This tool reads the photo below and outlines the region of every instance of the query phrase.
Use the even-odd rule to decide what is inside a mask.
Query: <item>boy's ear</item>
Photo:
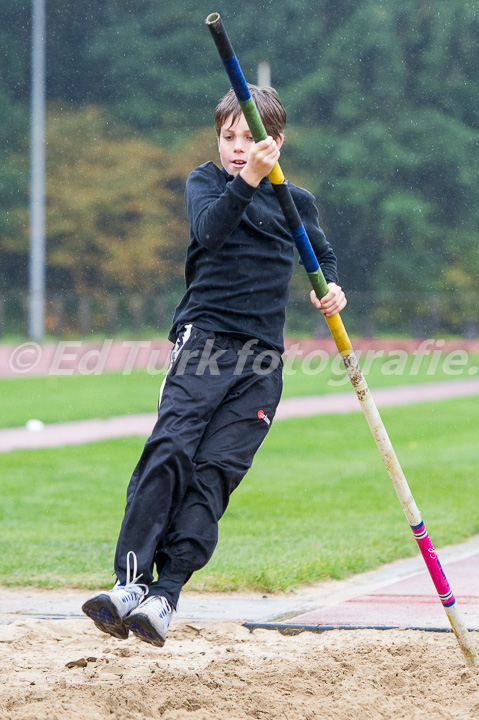
[[[279,149],[280,149],[283,143],[284,139],[284,133],[281,133],[275,141]]]

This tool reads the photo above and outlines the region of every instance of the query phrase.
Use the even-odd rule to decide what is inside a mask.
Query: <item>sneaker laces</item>
[[[158,603],[155,601],[159,601],[161,605],[161,610],[159,613],[160,617],[164,617],[166,613],[170,614],[175,612],[175,610],[169,601],[163,596],[154,595],[145,600],[141,603],[140,608],[148,604],[155,606]]]
[[[127,555],[127,567],[126,580],[125,584],[121,584],[118,579],[115,585],[115,588],[120,586],[127,591],[132,591],[134,592],[140,589],[145,597],[149,591],[148,585],[136,582],[144,575],[141,572],[138,576],[137,557],[134,551],[129,551]],[[132,557],[133,563],[133,569],[130,564],[130,557]]]

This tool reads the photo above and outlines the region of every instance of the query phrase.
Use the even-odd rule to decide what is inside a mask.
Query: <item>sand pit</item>
[[[466,668],[453,634],[410,631],[351,630],[283,636],[278,631],[256,630],[252,633],[235,622],[174,623],[166,647],[158,650],[133,638],[121,642],[100,633],[86,619],[42,620],[20,617],[9,624],[0,625],[1,670],[0,713],[2,720],[138,720],[157,718],[164,720],[247,720],[254,719],[295,720],[449,719],[462,720],[479,718],[479,671]]]

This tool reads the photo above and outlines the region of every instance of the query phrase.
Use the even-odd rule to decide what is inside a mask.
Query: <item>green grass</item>
[[[47,423],[93,418],[100,418],[131,413],[155,412],[158,394],[163,375],[152,375],[144,371],[135,371],[128,375],[117,373],[105,373],[101,375],[85,375],[18,378],[0,379],[0,398],[1,402],[0,427],[10,427],[22,425],[30,418],[38,418]],[[446,363],[455,359],[445,354],[424,356],[420,363],[411,355],[389,353],[386,357],[375,357],[371,354],[359,359],[371,388],[477,376],[479,363],[479,355],[465,354],[456,357],[456,365],[449,368]],[[293,365],[286,364],[283,397],[289,397],[337,392],[352,392],[349,380],[345,374],[339,356],[333,356],[327,360],[324,356],[299,360]],[[450,369],[457,371],[455,375],[450,374]]]
[[[129,375],[111,373],[95,376],[79,375],[0,379],[0,395],[2,408],[0,420],[0,427],[10,427],[23,425],[29,418],[39,418],[45,423],[70,421],[82,419],[111,417],[110,416],[148,412],[155,412],[160,386],[164,375],[151,375],[144,371],[136,371]]]
[[[232,498],[229,509],[220,524],[220,542],[210,565],[192,577],[189,587],[204,590],[254,589],[272,592],[330,577],[338,579],[417,552],[417,547],[365,421],[361,414],[289,420],[275,423],[250,472]],[[114,548],[123,512],[127,480],[143,446],[141,439],[127,439],[52,450],[14,452],[1,455],[2,499],[0,507],[0,582],[4,584],[94,587],[111,585]],[[388,408],[383,411],[384,421],[436,547],[462,540],[479,531],[479,486],[477,482],[479,405],[474,398],[416,405],[413,412],[408,408]]]

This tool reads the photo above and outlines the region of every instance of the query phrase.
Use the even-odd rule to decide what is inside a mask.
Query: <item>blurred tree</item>
[[[59,99],[65,102],[80,103],[96,101],[103,103],[105,99],[103,79],[104,71],[90,52],[90,42],[92,37],[105,24],[105,4],[96,0],[47,0],[47,28],[48,96],[52,99]]]
[[[318,0],[314,7],[302,0],[263,0],[259,3],[224,0],[220,10],[248,80],[255,80],[258,60],[270,60],[273,80],[288,110],[289,121],[282,161],[287,176],[311,189],[318,198],[322,223],[340,258],[341,278],[347,289],[457,292],[462,287],[474,288],[479,266],[477,241],[479,142],[477,99],[479,88],[479,15],[473,0],[402,0]],[[202,0],[156,3],[151,0],[76,0],[48,0],[47,64],[49,112],[49,206],[50,284],[68,287],[135,287],[145,290],[181,274],[185,236],[183,197],[184,179],[195,164],[217,155],[198,129],[211,126],[213,109],[229,84],[203,21],[212,8]],[[0,279],[5,287],[25,282],[27,236],[30,1],[0,0],[0,103],[2,115],[0,126]],[[75,245],[80,246],[84,267],[74,269]]]
[[[47,210],[48,232],[48,256],[50,286],[59,289],[85,292],[123,289],[150,292],[165,286],[171,276],[178,275],[178,261],[173,239],[188,233],[184,218],[171,211],[174,195],[167,185],[171,179],[169,158],[163,149],[144,140],[116,137],[110,134],[108,122],[99,110],[87,107],[81,113],[59,112],[49,119],[48,128],[49,141]]]
[[[2,210],[0,214],[0,290],[5,291],[8,286],[25,284],[27,274],[27,265],[24,250],[17,247],[16,242],[24,227],[24,210],[28,205],[28,145],[26,141],[28,134],[28,113],[24,105],[13,100],[0,77],[0,106],[2,114],[0,125],[0,206]],[[11,162],[11,155],[22,149],[22,161],[15,167]]]
[[[91,0],[77,0],[73,3],[68,0],[48,0],[46,7],[47,34],[46,38],[47,54],[47,90],[49,99],[60,99],[66,102],[84,102],[93,99],[103,101],[104,97],[102,80],[103,70],[90,55],[89,44],[94,33],[98,32],[104,22],[104,4]],[[32,0],[0,0],[0,40],[3,51],[0,66],[3,83],[12,99],[28,103],[30,92],[30,67]]]
[[[126,138],[118,133],[118,126],[112,131],[105,113],[95,107],[86,107],[80,112],[66,111],[51,105],[47,125],[48,161],[47,214],[48,286],[50,290],[83,293],[114,291],[136,291],[148,293],[164,290],[182,280],[185,252],[190,238],[183,198],[184,185],[192,163],[198,164],[215,151],[215,136],[212,130],[200,131],[174,155],[144,139]],[[25,207],[17,220],[23,231],[20,236],[5,245],[7,250],[20,249],[26,258],[28,246],[28,215]],[[16,161],[23,162],[20,153]]]
[[[348,287],[412,289],[439,289],[452,261],[459,264],[467,274],[479,272],[479,256],[474,239],[478,218],[477,175],[479,156],[479,135],[474,104],[479,88],[479,73],[474,59],[479,45],[478,19],[470,2],[462,13],[464,4],[439,0],[434,4],[409,0],[400,4],[365,0],[356,6],[354,13],[333,32],[316,66],[295,91],[286,92],[286,97],[300,123],[306,127],[304,135],[295,140],[291,155],[314,176],[312,187],[322,199],[324,221],[340,257],[343,279]]]
[[[216,102],[230,87],[204,22],[212,6],[203,0],[184,0],[179,4],[173,0],[165,0],[160,4],[150,0],[134,3],[130,0],[105,0],[106,23],[92,38],[91,52],[105,72],[105,93],[113,108],[128,122],[143,131],[176,130],[179,137],[193,128],[209,124]],[[293,0],[266,0],[260,4],[247,2],[240,5],[232,0],[223,0],[221,14],[234,45],[238,50],[244,72],[250,81],[255,83],[258,61],[268,58],[273,68],[273,84],[280,90],[299,80],[316,65],[321,46],[329,27],[335,27],[334,19],[341,18],[341,8],[352,5],[346,0],[324,0],[313,13],[307,4]]]
[[[0,285],[4,293],[7,288],[22,288],[26,291],[28,274],[29,134],[31,19],[32,1],[0,0],[0,43],[2,50],[0,61],[0,202],[2,209],[0,216]],[[50,0],[47,4],[47,89],[49,98],[61,98],[64,103],[87,100],[93,84],[92,77],[99,77],[85,47],[86,38],[101,21],[101,6],[91,0],[78,0],[74,3],[63,0]]]
[[[2,56],[0,62],[0,70],[1,84],[11,101],[28,101],[29,91],[30,36],[31,22],[31,3],[27,0],[18,0],[14,3],[9,0],[0,0],[0,44],[2,48]],[[4,110],[2,102],[2,115]]]

